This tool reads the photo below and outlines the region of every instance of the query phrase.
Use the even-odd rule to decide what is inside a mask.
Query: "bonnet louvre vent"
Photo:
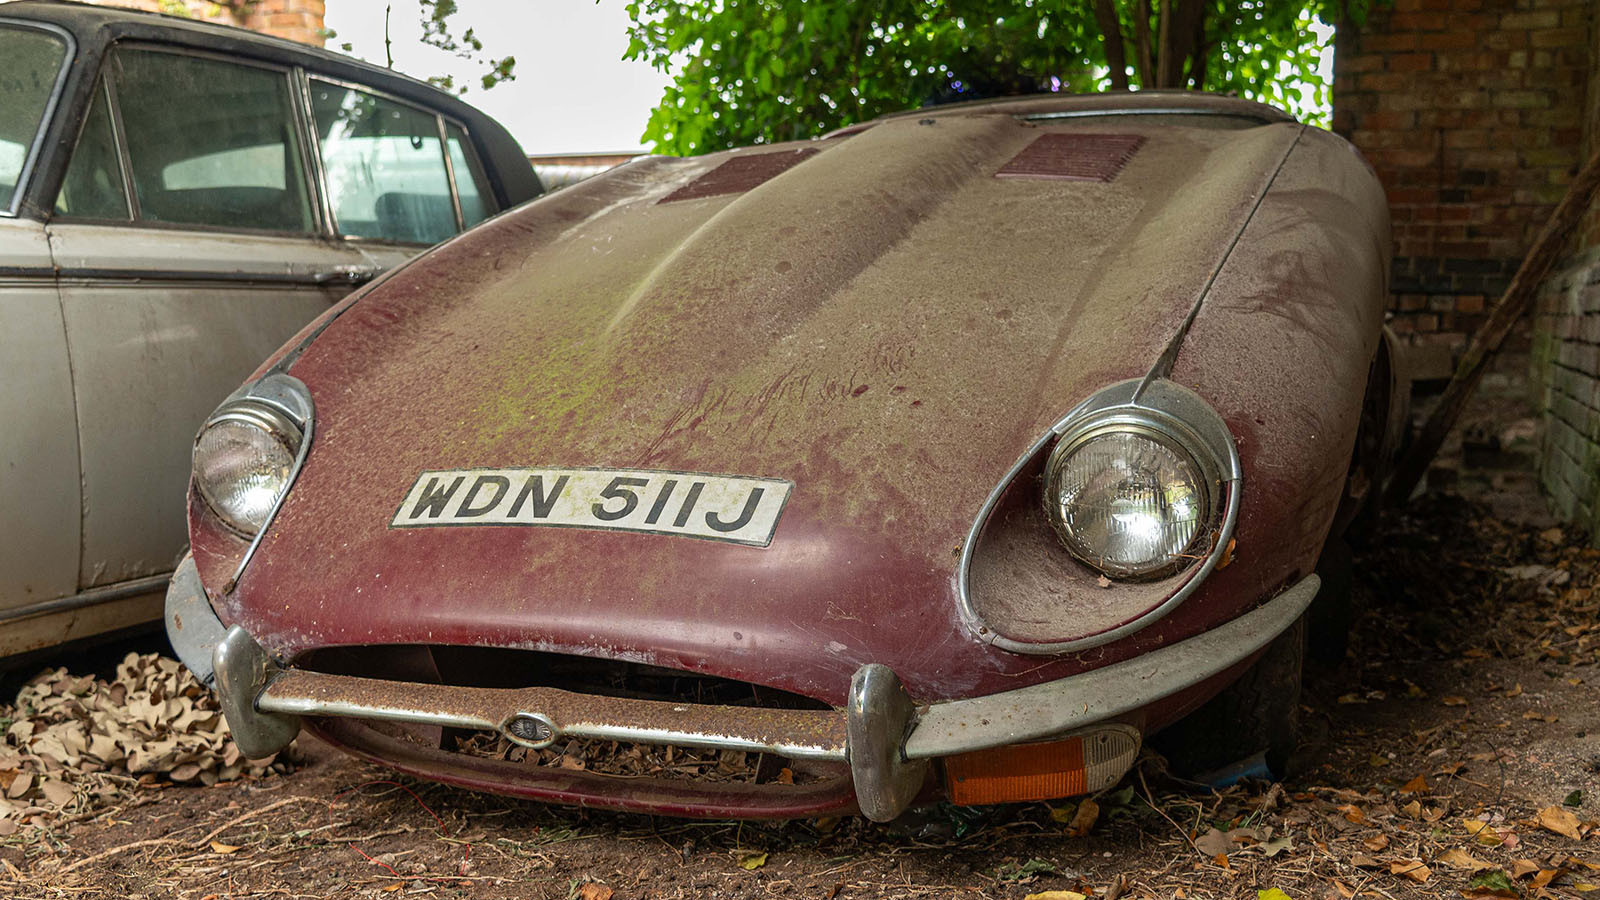
[[[1143,136],[1120,134],[1077,134],[1050,133],[1041,135],[996,172],[996,177],[1013,177],[1108,182],[1113,181],[1145,140]]]
[[[818,152],[815,148],[798,148],[793,150],[736,156],[729,159],[663,198],[662,203],[745,192],[780,174]]]

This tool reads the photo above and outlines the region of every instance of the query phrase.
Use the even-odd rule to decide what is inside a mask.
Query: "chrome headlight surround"
[[[1120,390],[1105,399],[1113,404],[1083,411],[1057,425],[1057,442],[1045,465],[1042,500],[1049,520],[1064,548],[1082,563],[1108,577],[1121,580],[1153,580],[1173,574],[1211,548],[1200,543],[1216,536],[1217,519],[1223,505],[1224,468],[1230,460],[1224,455],[1233,445],[1206,440],[1189,420],[1215,418],[1215,412],[1180,408],[1194,405],[1170,389],[1170,383],[1161,382],[1168,387],[1151,386],[1139,400],[1122,401]],[[1167,551],[1151,553],[1149,559],[1115,560],[1110,546],[1093,547],[1068,514],[1062,495],[1066,470],[1077,455],[1099,442],[1125,436],[1146,444],[1152,451],[1164,454],[1172,467],[1199,497],[1192,533],[1178,546],[1165,534],[1153,540],[1169,545]],[[1205,424],[1227,431],[1219,421]]]
[[[1072,410],[1024,452],[992,490],[973,523],[962,548],[958,581],[959,614],[970,632],[985,643],[1007,651],[1029,655],[1052,655],[1080,651],[1110,643],[1143,629],[1169,613],[1194,592],[1224,557],[1232,540],[1239,512],[1243,470],[1233,435],[1220,415],[1195,393],[1167,379],[1153,376],[1122,381],[1099,390]],[[1041,456],[1064,440],[1069,443],[1099,426],[1119,425],[1143,427],[1179,441],[1217,480],[1208,533],[1216,536],[1205,545],[1197,545],[1191,564],[1168,575],[1172,590],[1159,603],[1116,627],[1080,638],[1052,641],[1017,640],[990,626],[975,607],[971,582],[973,559],[985,527],[1009,490],[1024,487],[1016,482],[1025,472],[1042,467]]]
[[[195,446],[197,457],[202,441],[211,429],[218,425],[244,426],[257,429],[282,443],[292,456],[292,462],[258,528],[253,531],[222,511],[203,486],[198,475],[199,461],[195,464],[195,488],[211,515],[230,531],[251,541],[226,589],[230,590],[242,573],[277,513],[303,466],[313,439],[314,407],[309,389],[298,379],[280,372],[274,372],[242,387],[223,402],[201,427],[196,437]]]

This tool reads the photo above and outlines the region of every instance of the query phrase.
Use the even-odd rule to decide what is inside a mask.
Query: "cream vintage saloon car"
[[[236,29],[143,13],[55,2],[16,2],[0,8],[0,423],[0,657],[160,619],[162,594],[186,541],[183,500],[194,434],[211,410],[274,348],[362,282],[506,207],[539,194],[539,183],[514,139],[498,124],[441,90],[342,56]]]

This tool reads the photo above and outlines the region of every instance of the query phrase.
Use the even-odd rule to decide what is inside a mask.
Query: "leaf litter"
[[[134,896],[110,862],[77,869],[85,881],[35,888],[29,879],[89,858],[107,843],[159,841],[185,809],[223,823],[252,810],[261,815],[192,849],[133,851],[134,871],[162,886],[147,896],[268,895],[298,885],[315,896],[389,896],[455,890],[486,897],[634,896],[980,897],[1052,900],[1235,900],[1400,900],[1415,897],[1582,897],[1600,885],[1592,776],[1529,743],[1549,734],[1570,736],[1594,720],[1571,706],[1600,661],[1598,554],[1551,533],[1527,530],[1456,499],[1432,496],[1393,517],[1357,556],[1358,591],[1365,600],[1346,660],[1336,671],[1313,673],[1307,692],[1308,756],[1289,783],[1205,789],[1179,782],[1149,753],[1125,784],[1093,797],[995,808],[934,807],[884,827],[850,817],[780,823],[694,822],[540,806],[412,782],[463,839],[447,842],[429,823],[407,828],[405,798],[358,795],[321,821],[296,804],[271,808],[272,798],[206,801],[216,790],[278,771],[286,761],[237,770],[213,703],[169,661],[144,660],[113,683],[92,685],[55,670],[30,683],[12,716],[33,726],[7,733],[4,750],[20,757],[9,784],[46,837],[26,844],[0,840],[0,864],[12,876],[12,896]],[[330,753],[278,779],[301,797],[327,796],[378,771]],[[657,759],[609,746],[600,749],[624,769],[683,764],[739,781],[750,764],[715,756]],[[65,824],[73,813],[112,802],[125,832],[92,848],[74,849],[88,823]],[[474,852],[462,881],[426,881],[422,861],[431,846],[454,867],[467,837]],[[401,875],[399,881],[349,851],[348,835]],[[96,776],[106,779],[117,796],[98,798]],[[160,802],[134,807],[126,799],[143,794]],[[165,704],[175,697],[185,702],[171,717]]]

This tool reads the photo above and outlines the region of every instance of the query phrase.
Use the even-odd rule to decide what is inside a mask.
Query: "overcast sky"
[[[326,25],[338,35],[327,43],[332,50],[349,41],[354,54],[379,65],[384,65],[384,11],[392,4],[389,33],[396,69],[420,79],[447,73],[471,87],[465,99],[505,124],[529,155],[644,150],[639,139],[650,112],[661,96],[668,80],[645,64],[620,60],[627,46],[625,0],[458,0],[460,11],[450,20],[455,35],[474,27],[488,57],[516,56],[516,79],[484,92],[477,81],[481,68],[421,43],[420,15],[416,0],[327,0]]]

